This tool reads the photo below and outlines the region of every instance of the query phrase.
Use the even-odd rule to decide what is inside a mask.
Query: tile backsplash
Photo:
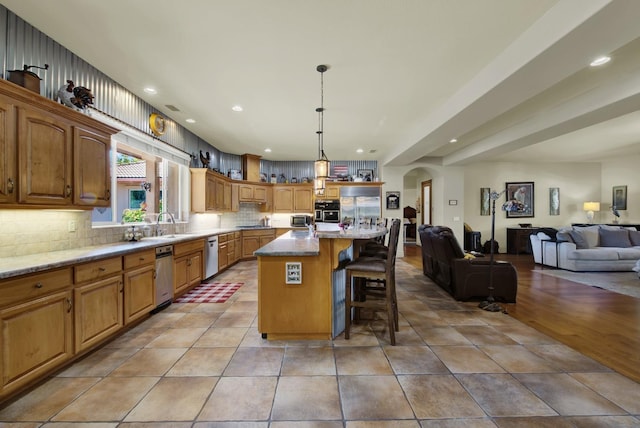
[[[0,209],[0,258],[15,256],[20,256],[120,242],[124,240],[124,231],[128,226],[120,225],[92,227],[91,211],[45,210],[20,210]],[[239,212],[221,214],[190,214],[189,223],[167,224],[162,227],[168,233],[180,233],[217,228],[231,228],[242,225],[257,225],[264,216],[270,214],[260,212],[257,204],[241,203]]]

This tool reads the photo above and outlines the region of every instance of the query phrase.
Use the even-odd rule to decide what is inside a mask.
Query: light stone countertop
[[[114,256],[118,256],[160,246],[178,243],[241,230],[250,230],[258,228],[217,228],[160,237],[148,237],[136,242],[128,242],[124,241],[115,243],[58,251],[20,256],[0,258],[0,280],[16,276],[69,266],[80,263],[92,261]],[[259,229],[272,229],[264,227]]]
[[[319,239],[371,239],[386,234],[386,228],[365,229],[341,231],[316,231],[314,236],[310,236],[308,230],[300,231],[290,231],[282,235],[254,252],[254,256],[315,256],[319,255]]]

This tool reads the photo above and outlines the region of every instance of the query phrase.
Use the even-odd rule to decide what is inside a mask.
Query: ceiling
[[[55,4],[38,0],[0,0],[7,8],[218,149],[232,154],[253,153],[274,160],[314,160],[318,154],[317,136],[321,78],[315,66],[325,63],[329,68],[324,75],[324,147],[329,159],[375,159],[385,165],[410,165],[417,161],[456,166],[485,160],[598,161],[611,157],[640,153],[640,2],[632,0],[407,0],[396,2],[385,0],[190,0],[184,3],[173,0],[55,0]],[[589,61],[603,53],[612,56],[612,61],[600,68],[589,68]],[[145,86],[157,88],[155,96],[143,92]],[[244,107],[242,112],[231,111],[234,104]],[[178,113],[165,108],[166,104],[179,108]],[[188,117],[197,120],[193,125],[185,122]]]

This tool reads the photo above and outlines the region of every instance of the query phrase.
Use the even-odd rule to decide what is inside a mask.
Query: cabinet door
[[[174,297],[184,293],[189,287],[189,277],[188,256],[183,256],[174,259]]]
[[[20,173],[20,177],[18,189],[19,202],[30,204],[53,205],[71,205],[73,192],[72,185],[72,136],[71,125],[61,119],[55,119],[48,115],[35,110],[24,108],[18,108],[18,166]]]
[[[294,212],[307,213],[313,212],[313,191],[309,186],[304,188],[294,188]]]
[[[331,186],[327,185],[325,191],[325,199],[339,199],[340,197],[340,188],[337,186]]]
[[[223,184],[224,188],[223,199],[223,209],[226,211],[231,211],[232,209],[232,183],[226,182],[226,180]]]
[[[294,196],[292,187],[276,187],[273,189],[274,207],[274,212],[293,212],[293,198]]]
[[[253,195],[255,203],[256,202],[262,203],[266,203],[267,201],[267,187],[263,186],[256,185],[254,188]]]
[[[207,174],[206,179],[206,183],[205,190],[206,194],[205,199],[206,210],[209,211],[215,210],[217,208],[216,203],[216,181],[215,177],[211,176],[212,175]]]
[[[218,262],[218,269],[221,270],[227,267],[228,263],[228,246],[226,242],[222,243],[219,243]]]
[[[238,212],[239,210],[239,184],[235,183],[233,183],[231,189],[231,211],[234,212]]]
[[[235,249],[234,258],[234,262],[240,260],[240,259],[242,256],[242,242],[241,238],[237,237],[239,238],[234,239],[235,243]]]
[[[215,209],[219,211],[224,210],[224,182],[222,179],[216,178],[215,181]]]
[[[202,282],[203,276],[203,252],[196,252],[189,255],[187,264],[189,269],[189,282],[190,288],[198,285]]]
[[[125,325],[146,315],[155,308],[155,269],[153,265],[148,265],[136,269],[124,272],[124,319]]]
[[[76,126],[74,132],[74,204],[78,205],[100,207],[110,207],[111,192],[110,188],[111,182],[109,152],[110,154],[110,136],[87,130]]]
[[[1,395],[7,394],[21,387],[58,367],[73,356],[73,331],[72,327],[73,317],[72,299],[71,289],[53,294],[22,304],[9,307],[0,311],[1,335],[1,364],[0,368],[1,390]]]
[[[240,184],[239,187],[239,201],[245,202],[249,202],[253,201],[254,197],[254,187],[253,185],[245,184]]]
[[[254,251],[261,247],[260,242],[260,236],[248,236],[242,238],[242,253],[243,257],[253,257]]]
[[[100,342],[123,327],[123,291],[122,277],[119,275],[74,289],[75,314],[75,346],[76,352],[86,349]]]
[[[16,139],[15,128],[15,110],[14,106],[0,98],[0,203],[6,203],[15,202],[17,191],[16,156]]]
[[[267,244],[273,240],[274,238],[274,234],[272,233],[269,234],[260,236],[259,243],[260,247],[261,247]]]

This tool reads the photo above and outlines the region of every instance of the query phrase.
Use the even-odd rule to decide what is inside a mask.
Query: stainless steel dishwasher
[[[207,240],[207,244],[205,248],[205,278],[208,278],[214,275],[218,272],[218,236],[210,236]]]
[[[166,245],[156,248],[155,285],[155,297],[156,307],[153,311],[154,313],[159,311],[170,305],[173,299],[173,245]]]

